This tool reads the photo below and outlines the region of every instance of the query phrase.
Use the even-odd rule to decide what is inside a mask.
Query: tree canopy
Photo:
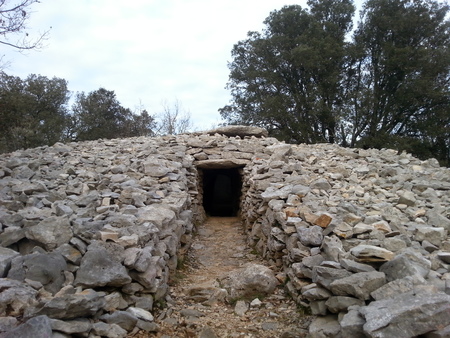
[[[262,32],[249,32],[246,39],[238,42],[233,48],[228,87],[231,91],[232,101],[220,110],[222,117],[230,124],[251,124],[267,128],[272,135],[287,141],[300,143],[335,142],[345,146],[388,147],[407,150],[423,157],[433,156],[450,165],[450,49],[450,24],[447,18],[449,6],[430,0],[369,0],[364,4],[357,27],[352,32],[352,25],[355,9],[351,0],[309,0],[307,8],[295,5],[273,11],[264,22],[265,26]]]
[[[192,127],[189,113],[181,110],[181,102],[176,101],[173,107],[167,104],[163,105],[164,112],[158,116],[149,114],[147,110],[141,105],[133,111],[128,108],[123,107],[117,98],[115,92],[102,88],[88,93],[78,92],[71,101],[71,94],[66,80],[55,77],[51,79],[44,76],[32,74],[23,79],[0,72],[0,152],[8,152],[23,148],[28,148],[49,145],[59,142],[93,140],[101,138],[118,138],[140,136],[149,136],[173,134],[186,132]]]

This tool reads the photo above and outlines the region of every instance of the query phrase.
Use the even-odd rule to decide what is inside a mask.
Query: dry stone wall
[[[335,145],[288,145],[267,136],[264,130],[238,127],[193,134],[153,138],[137,138],[62,144],[0,155],[0,331],[12,337],[33,325],[64,335],[78,334],[96,336],[121,337],[138,328],[152,332],[158,329],[152,314],[155,305],[164,302],[170,279],[180,257],[188,248],[196,223],[204,221],[202,171],[208,169],[239,168],[242,178],[240,213],[251,245],[277,269],[277,276],[297,302],[319,317],[310,327],[311,337],[335,336],[408,337],[432,332],[435,337],[445,336],[450,329],[450,239],[450,169],[440,167],[435,160],[420,161],[407,154],[398,155],[392,150],[367,150],[342,148]]]

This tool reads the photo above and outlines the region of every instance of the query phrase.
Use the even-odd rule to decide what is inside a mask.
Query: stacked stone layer
[[[434,337],[444,336],[450,329],[450,276],[449,272],[450,256],[450,169],[440,167],[435,160],[420,161],[407,154],[398,155],[392,150],[367,150],[342,148],[335,145],[292,145],[281,143],[272,138],[248,136],[240,129],[239,136],[223,131],[155,138],[137,138],[62,144],[0,155],[0,330],[14,335],[25,326],[17,326],[22,318],[64,335],[79,334],[97,336],[120,337],[137,328],[149,331],[158,330],[152,314],[154,306],[165,302],[171,274],[189,245],[196,223],[204,220],[201,177],[203,169],[240,167],[243,181],[240,212],[250,244],[278,268],[278,275],[297,302],[319,316],[310,329],[311,336],[341,336],[406,337],[433,332]]]

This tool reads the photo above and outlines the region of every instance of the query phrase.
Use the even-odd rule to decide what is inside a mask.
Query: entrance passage
[[[203,169],[203,206],[207,215],[212,216],[230,217],[237,216],[239,210],[239,206],[242,184],[239,168],[230,168],[228,169]]]

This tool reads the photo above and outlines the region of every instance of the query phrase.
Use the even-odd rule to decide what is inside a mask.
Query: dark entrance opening
[[[242,186],[241,176],[239,172],[239,168],[228,168],[226,169],[203,169],[203,206],[206,214],[211,216],[232,217],[237,216],[239,209],[239,205]]]

